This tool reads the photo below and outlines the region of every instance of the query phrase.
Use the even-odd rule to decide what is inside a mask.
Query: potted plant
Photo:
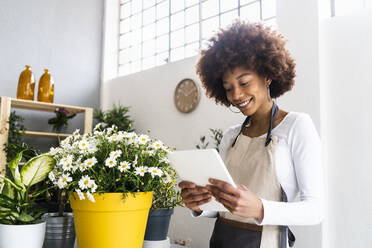
[[[70,201],[73,211],[78,248],[125,247],[137,248],[142,247],[148,214],[152,201],[153,192],[163,185],[167,179],[165,172],[170,165],[166,159],[170,149],[158,140],[153,140],[147,135],[138,135],[133,132],[120,131],[114,126],[110,128],[102,129],[102,125],[98,124],[94,129],[92,134],[79,135],[78,130],[61,142],[59,147],[51,149],[50,154],[54,154],[57,164],[54,170],[49,174],[49,178],[61,189],[67,189],[70,193]]]
[[[62,130],[67,129],[68,125],[68,120],[71,119],[77,115],[74,113],[70,114],[70,113],[67,109],[63,108],[56,108],[55,112],[56,116],[56,117],[51,118],[48,120],[48,124],[52,125],[52,129],[58,133],[61,133]]]
[[[166,240],[168,232],[171,216],[174,212],[174,207],[179,206],[183,206],[182,198],[180,196],[180,192],[177,187],[176,180],[176,171],[172,167],[168,167],[165,171],[167,179],[165,183],[159,188],[154,192],[153,202],[149,214],[145,235],[145,241],[155,241]]]
[[[219,151],[219,146],[223,137],[223,130],[221,129],[213,129],[211,128],[209,129],[212,134],[210,137],[211,138],[214,140],[215,148],[217,151],[218,153]],[[199,149],[205,149],[208,147],[209,143],[210,142],[206,140],[206,136],[201,136],[199,141],[200,143],[196,145],[196,148]]]
[[[19,164],[22,158],[22,151],[16,155],[16,156],[8,165],[10,172],[9,177],[0,175],[0,178],[4,180],[4,185],[0,195],[0,247],[18,247],[39,248],[43,245],[45,230],[45,222],[42,218],[43,213],[42,209],[38,208],[35,203],[35,198],[44,192],[35,190],[35,185],[43,181],[55,165],[55,161],[52,156],[45,154],[35,157],[31,159],[23,165],[21,170],[19,170]]]
[[[94,118],[103,126],[100,128],[109,128],[113,125],[115,125],[119,131],[125,131],[130,132],[134,131],[131,128],[134,121],[130,119],[130,117],[128,114],[130,107],[122,106],[119,103],[118,105],[114,104],[112,109],[107,110],[105,111],[98,109],[94,109]]]

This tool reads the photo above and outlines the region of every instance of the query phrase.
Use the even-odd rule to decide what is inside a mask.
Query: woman
[[[201,52],[201,56],[197,64],[197,72],[208,95],[218,103],[238,108],[242,114],[246,116],[244,123],[228,128],[224,135],[220,148],[220,154],[238,187],[236,188],[225,182],[210,178],[210,184],[205,187],[197,186],[191,182],[182,181],[179,185],[182,189],[181,195],[186,206],[193,211],[193,216],[217,217],[209,247],[233,248],[239,247],[256,248],[260,247],[279,248],[293,246],[294,236],[288,229],[287,225],[313,225],[321,222],[323,213],[322,202],[323,183],[321,161],[321,150],[319,137],[310,116],[304,113],[290,112],[280,109],[272,99],[282,95],[293,88],[295,73],[295,64],[288,51],[282,36],[260,24],[255,24],[236,22],[227,29],[219,32],[215,37],[211,38],[209,47]],[[212,196],[229,210],[228,212],[201,211],[199,206],[210,201]]]

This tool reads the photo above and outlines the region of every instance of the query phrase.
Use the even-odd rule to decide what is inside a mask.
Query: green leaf
[[[44,154],[33,158],[26,163],[22,168],[20,173],[22,182],[24,185],[31,186],[37,183],[42,181],[47,177],[48,173],[52,170],[55,165],[56,161],[55,160],[52,156]]]
[[[15,193],[14,188],[6,181],[5,181],[1,194],[6,196],[12,199],[14,199]]]
[[[0,174],[0,178],[5,179],[3,180],[9,183],[9,185],[13,186],[16,190],[21,191],[22,191],[25,189],[17,185],[9,179],[8,178],[1,175]]]
[[[2,195],[0,195],[0,207],[2,208],[11,209],[15,209],[17,207],[17,203],[12,199],[7,197],[8,196]]]
[[[31,222],[35,220],[35,218],[31,215],[27,213],[23,212],[18,216],[19,217],[14,216],[16,219],[22,222]]]
[[[21,162],[23,152],[19,152],[16,156],[8,165],[9,168],[13,176],[14,180],[15,183],[20,186],[23,186],[21,182],[21,179],[18,167],[20,160]]]

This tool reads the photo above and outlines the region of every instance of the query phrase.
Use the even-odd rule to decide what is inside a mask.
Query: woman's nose
[[[242,92],[239,88],[240,87],[237,87],[233,89],[233,95],[232,97],[234,101],[238,101],[240,98],[241,100]]]

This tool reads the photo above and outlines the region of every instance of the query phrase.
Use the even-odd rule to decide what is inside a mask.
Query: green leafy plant
[[[68,125],[68,120],[71,119],[77,115],[75,113],[71,114],[70,113],[67,109],[63,108],[56,108],[55,112],[57,117],[51,118],[48,120],[48,124],[52,125],[54,131],[60,133],[63,127],[67,127]]]
[[[176,179],[177,175],[175,169],[174,171],[173,167],[168,167],[166,170],[168,176],[167,177],[165,181],[164,179],[164,184],[156,190],[154,192],[153,200],[152,204],[151,209],[169,209],[173,208],[177,206],[184,206],[182,199],[180,195],[180,191],[177,187]]]
[[[210,128],[209,130],[212,134],[210,136],[214,141],[215,148],[219,153],[219,146],[221,142],[223,135],[223,130],[221,129],[214,129]],[[198,149],[205,149],[208,147],[209,143],[210,142],[206,140],[206,136],[201,136],[199,142],[200,143],[196,145],[197,150]]]
[[[114,104],[112,109],[111,110],[103,111],[99,109],[94,109],[94,117],[99,123],[103,123],[101,128],[109,128],[115,125],[119,131],[124,131],[131,132],[134,130],[131,127],[134,121],[130,119],[130,117],[128,114],[130,107],[126,107],[119,104],[118,105]]]
[[[130,193],[151,191],[155,191],[167,183],[169,167],[171,166],[166,158],[171,149],[166,146],[160,141],[155,139],[151,139],[148,135],[143,134],[139,135],[133,132],[119,131],[115,126],[108,128],[102,129],[102,124],[98,124],[91,133],[80,135],[78,130],[61,142],[59,147],[51,149],[49,153],[56,159],[57,163],[53,171],[49,173],[49,178],[53,183],[61,189],[65,189],[71,192],[75,191],[81,200],[86,197],[94,203],[94,193],[104,193],[115,192]]]
[[[4,176],[0,175],[0,176],[4,181],[4,185],[1,193],[0,194],[0,223],[5,224],[30,224],[39,221],[44,211],[36,206],[35,199],[48,189],[36,190],[36,185],[44,180],[55,165],[55,161],[52,156],[45,154],[35,157],[26,162],[19,171],[19,164],[22,158],[22,151],[16,155],[16,157],[7,165],[11,173],[11,177]]]

